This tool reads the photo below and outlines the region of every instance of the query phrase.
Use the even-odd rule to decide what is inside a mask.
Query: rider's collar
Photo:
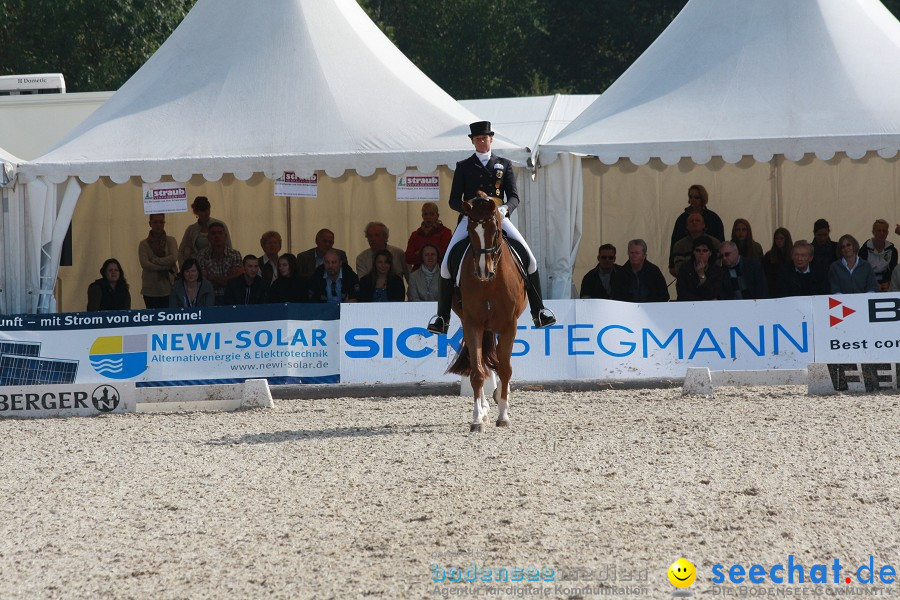
[[[487,153],[483,153],[476,151],[475,154],[476,156],[481,162],[484,166],[490,159],[491,157],[491,153],[489,150]]]

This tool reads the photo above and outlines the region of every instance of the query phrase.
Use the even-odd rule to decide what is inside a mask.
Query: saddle
[[[502,236],[509,246],[512,255],[517,268],[527,285],[528,283],[527,273],[530,265],[529,255],[524,246],[519,241],[509,238],[505,231]],[[457,288],[459,284],[459,268],[464,257],[471,244],[467,237],[455,244],[449,251],[448,265],[451,275],[451,279]]]

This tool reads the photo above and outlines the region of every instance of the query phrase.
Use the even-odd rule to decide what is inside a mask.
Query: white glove
[[[498,207],[498,211],[500,212],[503,217],[507,217],[508,209],[507,205],[502,205]]]

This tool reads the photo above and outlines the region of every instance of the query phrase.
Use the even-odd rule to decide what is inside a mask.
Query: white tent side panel
[[[750,221],[754,231],[772,232],[770,168],[767,163],[757,163],[751,160],[733,166],[715,160],[705,165],[695,165],[688,161],[669,167],[656,160],[639,168],[625,159],[610,167],[595,159],[583,159],[584,188],[583,235],[573,279],[580,293],[581,280],[589,269],[597,265],[597,249],[601,243],[611,243],[617,247],[617,264],[624,264],[627,260],[627,241],[637,238],[644,239],[648,245],[648,258],[666,274],[669,255],[669,241],[675,221],[687,205],[687,188],[697,182],[706,187],[710,195],[709,207],[723,219],[727,235],[735,218],[744,217]],[[670,290],[674,300],[674,285]]]
[[[870,237],[874,219],[884,218],[892,225],[900,222],[900,210],[896,200],[900,191],[900,157],[886,160],[872,153],[858,160],[840,156],[826,162],[811,157],[799,162],[781,161],[777,168],[770,163],[756,163],[748,159],[734,165],[716,161],[697,166],[687,159],[671,167],[657,161],[638,167],[624,159],[610,167],[595,159],[583,159],[584,201],[583,235],[572,280],[578,289],[586,272],[597,265],[597,249],[601,243],[613,243],[617,249],[617,264],[627,262],[627,241],[640,237],[648,243],[648,259],[667,273],[668,245],[675,220],[687,205],[687,188],[694,183],[704,184],[710,195],[709,207],[722,217],[727,238],[736,217],[750,220],[755,240],[767,251],[771,248],[774,229],[779,226],[787,227],[795,240],[812,238],[812,225],[817,218],[826,218],[831,223],[833,240],[849,232],[862,244]],[[900,243],[893,234],[888,239]],[[674,285],[669,290],[675,299]]]
[[[86,92],[84,93],[48,94],[0,97],[0,145],[10,152],[26,160],[31,160],[44,153],[95,111],[112,96],[112,92]]]
[[[282,252],[298,253],[314,246],[315,233],[323,227],[333,230],[336,237],[335,247],[345,250],[354,269],[356,255],[368,247],[363,231],[368,221],[383,221],[391,231],[389,243],[405,250],[410,233],[421,225],[421,202],[397,202],[396,197],[396,178],[381,169],[371,176],[363,177],[349,172],[336,179],[319,176],[318,198],[295,198],[290,200],[291,240],[287,234],[287,199],[273,197],[274,182],[258,174],[245,183],[227,175],[218,182],[207,182],[196,176],[188,185],[189,203],[197,195],[207,195],[212,205],[212,216],[225,222],[229,227],[235,248],[243,254],[260,254],[260,235],[269,230],[277,230],[283,237]],[[60,285],[57,289],[58,310],[64,312],[85,310],[87,286],[98,277],[101,264],[106,258],[115,257],[121,262],[129,283],[133,308],[144,308],[140,293],[141,271],[137,254],[138,243],[149,234],[148,216],[144,214],[140,179],[134,177],[129,183],[117,185],[105,178],[84,188],[73,218],[73,242],[74,266],[60,268]],[[457,214],[446,205],[453,173],[448,168],[441,168],[441,199],[438,204],[442,221],[449,227],[455,227]],[[196,221],[193,213],[167,214],[166,232],[180,242],[186,227]]]
[[[794,238],[812,240],[814,221],[819,218],[826,218],[831,226],[831,238],[836,241],[842,234],[850,233],[862,244],[871,237],[873,222],[879,218],[885,219],[891,224],[888,240],[900,246],[900,240],[893,234],[894,224],[900,223],[900,210],[897,203],[900,191],[900,156],[885,160],[873,152],[855,161],[843,156],[827,161],[812,159],[797,163],[785,162],[782,168],[783,219]]]

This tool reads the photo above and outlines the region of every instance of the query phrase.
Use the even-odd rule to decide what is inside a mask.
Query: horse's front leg
[[[509,413],[510,383],[512,375],[511,356],[515,338],[515,329],[511,332],[506,332],[499,336],[497,351],[499,365],[498,370],[500,384],[494,391],[494,398],[498,405],[499,411],[498,417],[496,423],[496,427],[508,427],[510,423]]]
[[[483,432],[482,422],[488,413],[489,405],[484,395],[484,382],[485,378],[481,369],[473,367],[470,377],[470,383],[474,392],[474,401],[472,422],[470,426],[470,432]]]
[[[498,387],[498,381],[496,373],[492,370],[488,369],[485,378],[485,383],[495,399],[496,403],[496,391]],[[483,389],[482,398],[482,405],[484,410],[485,418],[489,417],[490,411],[490,403],[487,398],[488,394]]]
[[[482,423],[487,413],[486,407],[487,403],[484,397],[484,389],[485,373],[482,367],[482,351],[480,338],[481,334],[479,332],[477,344],[473,344],[471,340],[467,338],[467,344],[469,348],[471,362],[470,381],[471,386],[474,392],[474,402],[472,422],[470,425],[470,432],[483,432],[483,427]],[[476,338],[473,334],[471,337]]]

